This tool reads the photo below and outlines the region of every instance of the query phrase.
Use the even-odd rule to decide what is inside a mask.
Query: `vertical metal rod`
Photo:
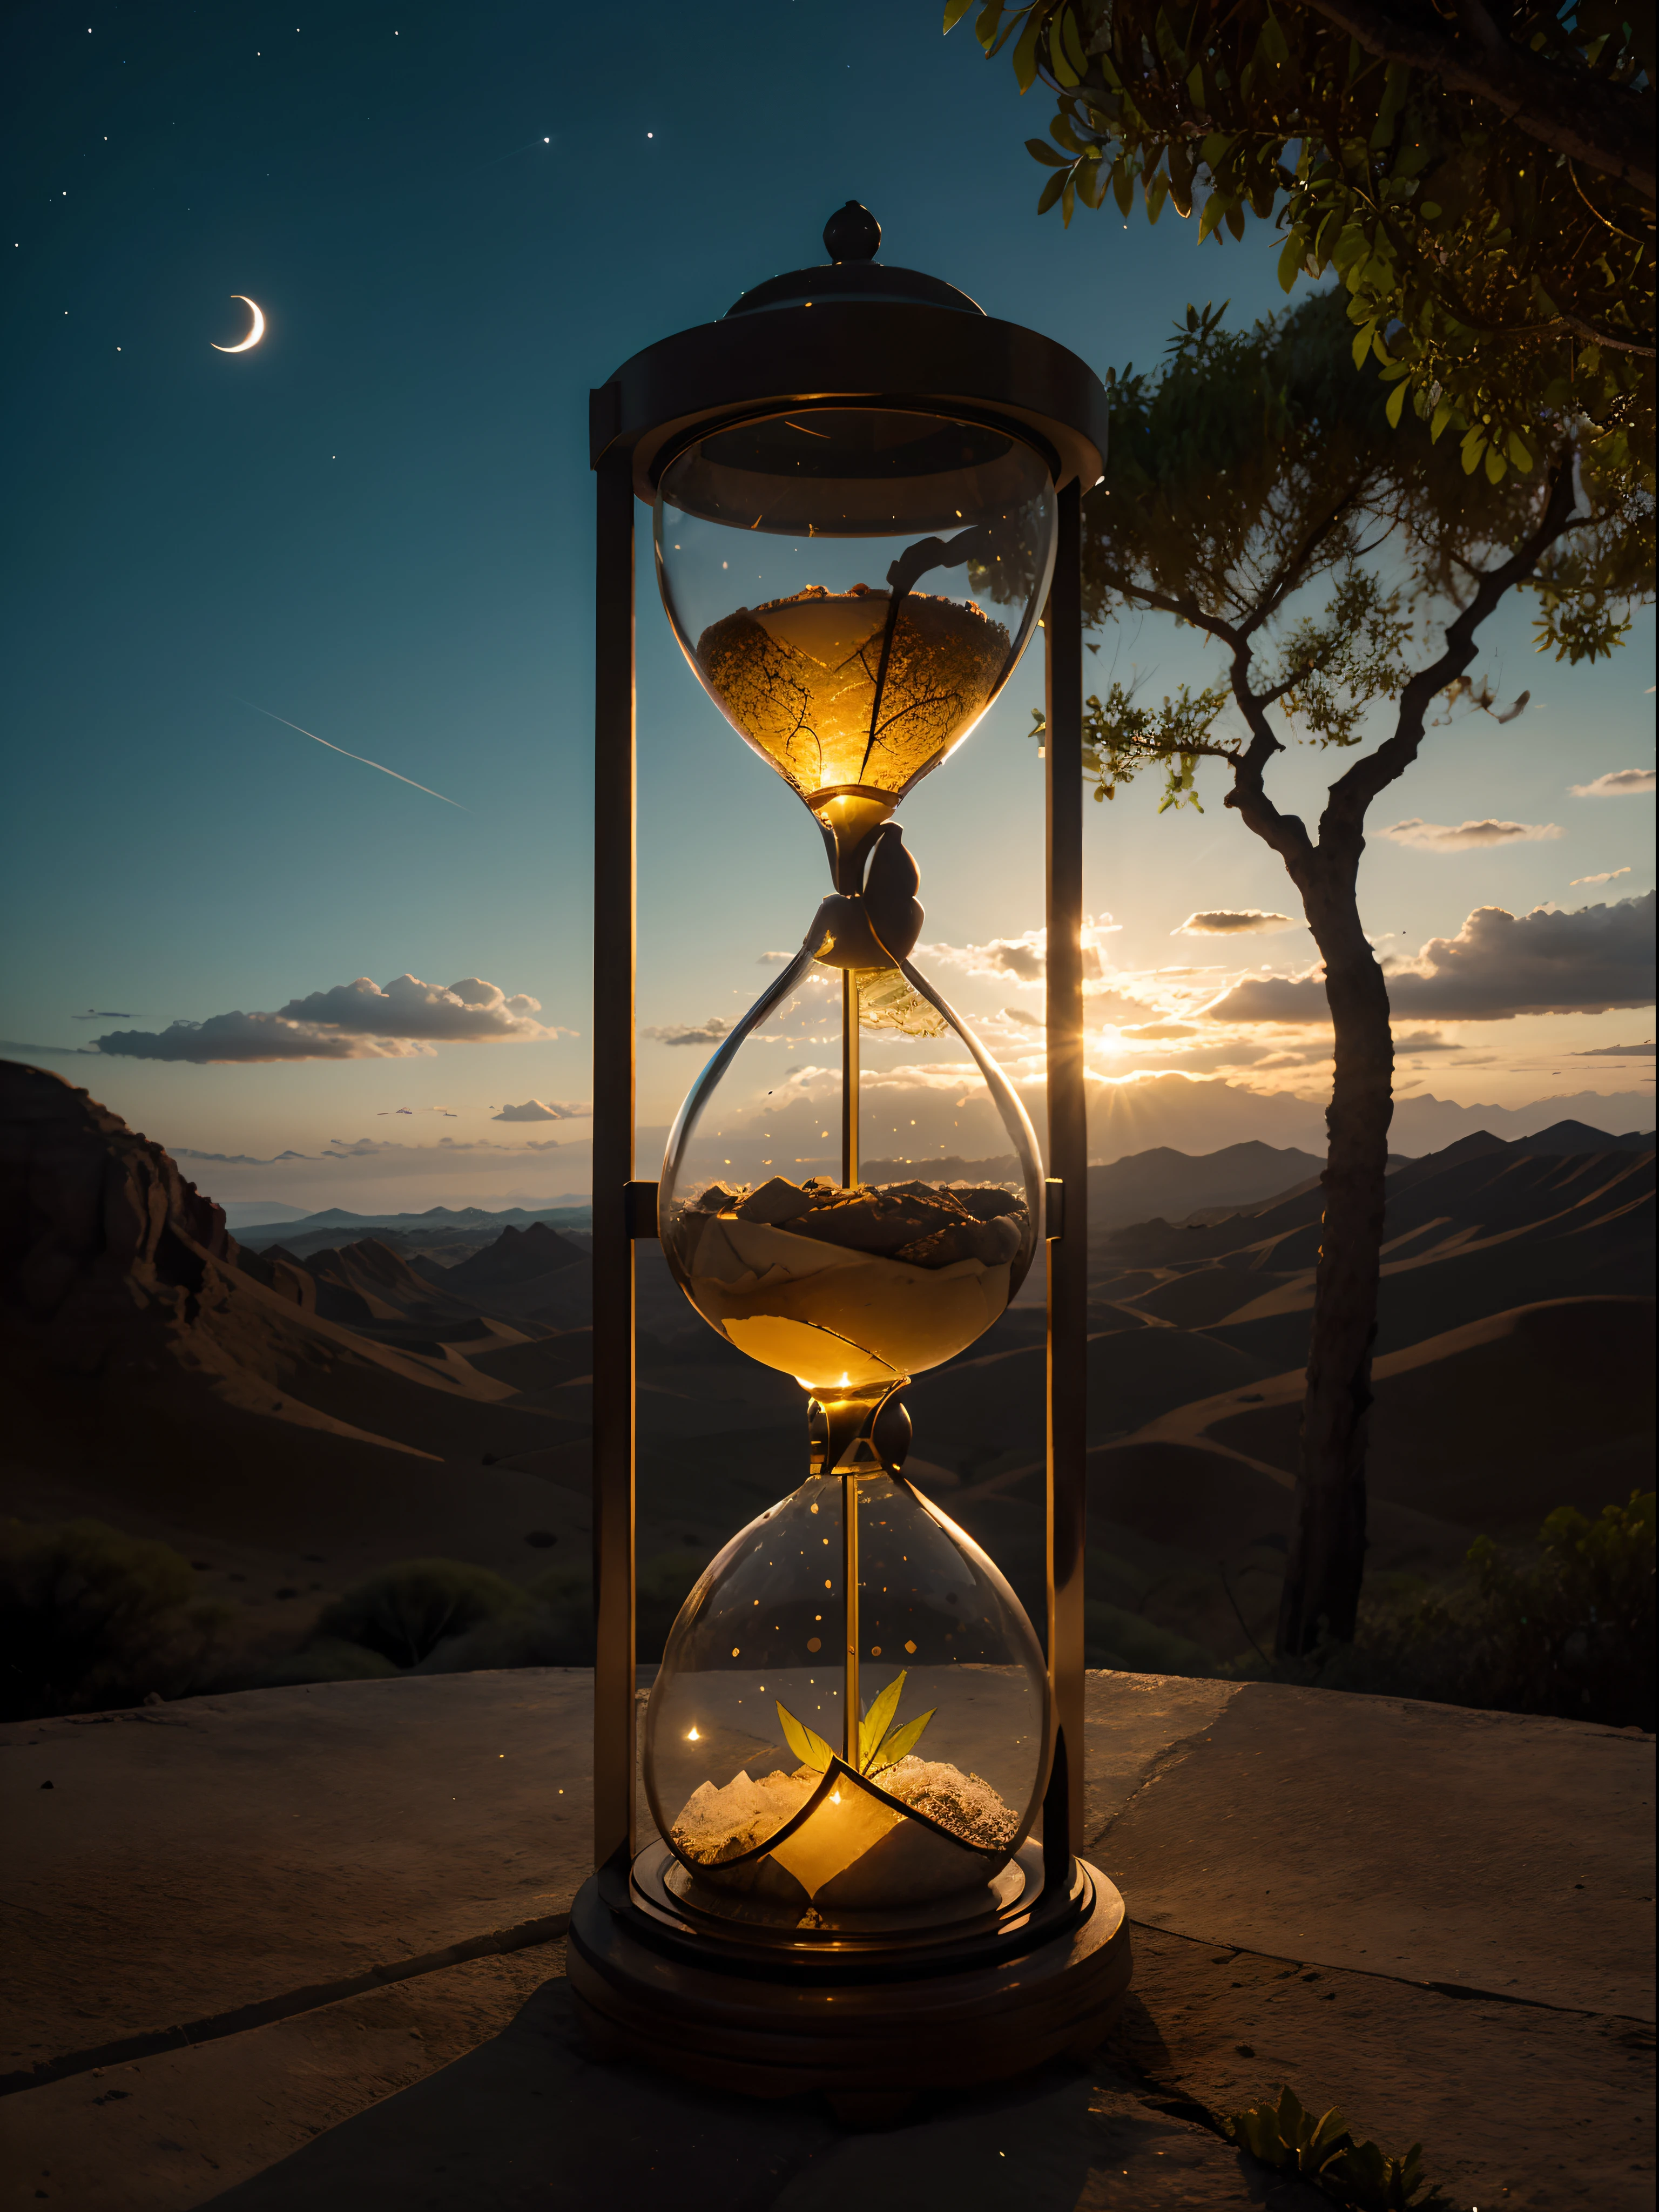
[[[860,1023],[858,975],[854,969],[844,969],[843,973],[842,1002],[842,1185],[850,1189],[860,1181]]]
[[[636,926],[636,828],[634,502],[629,453],[614,446],[599,462],[596,574],[592,1297],[593,1345],[593,1553],[596,1629],[593,1790],[596,1867],[629,1864],[635,1845],[635,1262],[625,1192],[634,1175]]]
[[[1048,1566],[1048,1651],[1060,1750],[1043,1822],[1048,1850],[1074,1854],[1084,1846],[1084,1599],[1087,1365],[1087,1107],[1085,1072],[1082,931],[1083,908],[1082,644],[1079,485],[1075,480],[1060,492],[1057,560],[1045,620],[1047,702],[1046,777],[1048,1173],[1063,1182],[1062,1233],[1048,1243],[1047,1499]]]
[[[856,1771],[860,1771],[860,1689],[859,1686],[860,1584],[858,1527],[858,1476],[854,1472],[842,1475],[843,1570],[845,1638],[843,1759]]]

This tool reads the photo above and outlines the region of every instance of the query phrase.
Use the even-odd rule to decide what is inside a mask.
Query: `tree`
[[[1436,436],[1457,432],[1465,468],[1498,481],[1511,467],[1528,471],[1553,420],[1569,410],[1583,419],[1607,468],[1622,467],[1650,490],[1653,483],[1654,0],[1583,0],[1565,10],[1533,0],[1313,0],[1296,7],[1265,0],[986,0],[975,27],[988,56],[1008,47],[1022,94],[1042,79],[1057,95],[1049,138],[1026,141],[1049,173],[1038,208],[1101,207],[1109,195],[1127,218],[1138,186],[1153,223],[1168,199],[1184,217],[1200,204],[1199,238],[1243,237],[1250,216],[1282,228],[1281,284],[1334,270],[1347,293],[1355,366],[1376,362],[1398,422],[1407,398]],[[966,15],[971,0],[948,0],[945,31]]]
[[[1608,654],[1627,632],[1632,600],[1651,595],[1650,508],[1569,424],[1551,425],[1534,474],[1472,478],[1415,423],[1394,429],[1378,384],[1353,376],[1341,295],[1327,292],[1247,332],[1224,330],[1221,312],[1188,310],[1159,374],[1115,374],[1108,474],[1085,504],[1085,605],[1091,624],[1127,608],[1157,611],[1199,632],[1226,656],[1225,677],[1147,705],[1117,682],[1088,702],[1086,765],[1105,799],[1148,770],[1161,778],[1163,806],[1196,803],[1200,764],[1216,762],[1230,778],[1225,803],[1284,862],[1319,951],[1334,1037],[1322,1243],[1316,1277],[1297,1492],[1279,1635],[1281,1653],[1304,1654],[1322,1634],[1351,1640],[1364,1568],[1365,1434],[1382,1237],[1393,1058],[1387,981],[1358,916],[1358,876],[1368,808],[1417,758],[1437,702],[1493,707],[1470,677],[1482,626],[1512,591],[1534,594],[1540,644],[1571,663]],[[1359,755],[1331,784],[1316,834],[1273,801],[1271,764],[1291,740]]]

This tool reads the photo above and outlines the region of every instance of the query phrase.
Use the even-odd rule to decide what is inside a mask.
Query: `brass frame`
[[[594,1705],[594,1865],[626,1875],[636,1840],[635,1240],[655,1234],[654,1185],[635,1182],[636,901],[635,500],[650,501],[660,462],[699,427],[805,404],[894,404],[991,417],[1054,457],[1060,512],[1056,565],[1045,617],[1048,1087],[1047,1641],[1054,1720],[1053,1765],[1044,1804],[1044,1854],[1050,1881],[1069,1887],[1083,1836],[1083,1594],[1085,1486],[1087,1128],[1083,1048],[1080,497],[1101,476],[1107,436],[1107,394],[1087,365],[1061,347],[1021,326],[927,305],[848,302],[773,309],[683,331],[635,356],[590,396],[590,456],[597,475],[593,1079],[593,1564],[597,1641]]]

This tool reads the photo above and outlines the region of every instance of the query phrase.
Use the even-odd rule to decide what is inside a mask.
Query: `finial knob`
[[[851,199],[830,217],[823,234],[823,245],[836,263],[872,261],[879,248],[882,234],[880,224],[866,208]]]

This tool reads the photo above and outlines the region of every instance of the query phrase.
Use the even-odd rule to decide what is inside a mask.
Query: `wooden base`
[[[769,2099],[823,2091],[845,2125],[877,2126],[898,2118],[917,2090],[1001,2081],[1063,2054],[1085,2057],[1098,2045],[1128,1987],[1132,1969],[1128,1929],[1120,1893],[1092,1867],[1077,1862],[1069,1896],[1052,1899],[1021,1931],[929,1961],[925,1947],[845,1961],[732,1958],[717,1937],[671,1940],[630,1899],[627,1883],[614,1875],[592,1877],[576,1897],[570,1922],[568,1979],[590,2045],[604,2057],[632,2057],[709,2086]]]

